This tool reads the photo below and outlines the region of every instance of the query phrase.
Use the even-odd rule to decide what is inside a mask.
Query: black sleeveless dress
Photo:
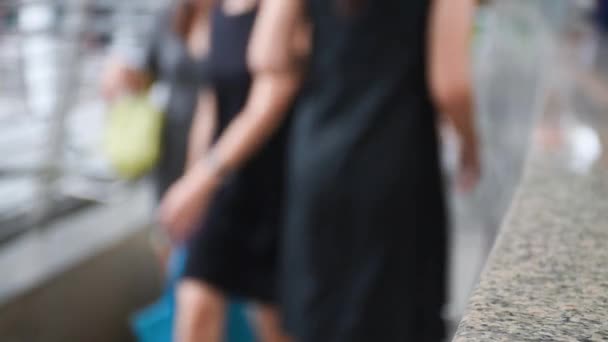
[[[294,113],[288,160],[286,225],[284,233],[281,302],[287,330],[300,342],[369,342],[373,341],[408,342],[441,341],[444,333],[441,311],[445,300],[446,223],[436,129],[436,117],[426,81],[426,35],[430,0],[369,0],[355,15],[340,14],[335,0],[306,0],[313,25],[313,51],[308,80]]]
[[[279,224],[281,219],[285,164],[285,129],[281,128],[279,133],[239,170],[230,176],[213,200],[206,218],[190,242],[185,277],[199,279],[231,295],[264,302],[274,302],[276,297],[277,255]],[[249,93],[251,78],[246,62],[246,52],[250,35],[256,15],[256,11],[234,16],[227,16],[221,9],[221,5],[216,5],[212,18],[211,49],[209,60],[211,72],[211,85],[214,89],[218,100],[218,137],[242,109]]]

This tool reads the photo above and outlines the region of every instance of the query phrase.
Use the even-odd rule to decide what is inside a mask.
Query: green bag
[[[104,152],[120,177],[131,180],[141,177],[151,170],[157,163],[160,157],[162,140],[161,136],[164,122],[164,115],[159,106],[154,105],[147,94],[125,96],[112,105],[108,113],[104,142]]]

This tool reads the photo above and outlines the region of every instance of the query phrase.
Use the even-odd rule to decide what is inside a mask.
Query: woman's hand
[[[187,238],[194,226],[205,215],[210,202],[224,175],[229,171],[236,170],[255,154],[280,126],[300,86],[301,75],[294,60],[291,45],[296,26],[303,16],[304,1],[265,0],[261,2],[261,7],[251,39],[248,61],[253,73],[253,81],[248,99],[243,111],[234,118],[218,139],[205,163],[197,163],[191,167],[187,174],[170,189],[162,202],[160,210],[160,219],[174,239],[181,240]]]
[[[126,69],[123,64],[116,59],[111,59],[108,63],[103,72],[101,79],[100,89],[103,97],[107,102],[112,102],[126,90],[127,86],[127,80]]]
[[[103,97],[107,102],[112,102],[125,93],[142,91],[148,87],[150,83],[150,79],[146,73],[142,71],[133,69],[117,57],[112,57],[108,62],[103,72],[101,79],[100,90]]]
[[[480,180],[481,174],[481,170],[478,147],[478,144],[475,139],[463,139],[460,154],[460,165],[459,172],[457,176],[457,182],[458,186],[462,191],[469,192],[474,190]]]
[[[220,183],[217,176],[211,173],[201,162],[191,168],[189,171],[168,190],[161,203],[159,215],[161,223],[167,230],[172,239],[179,242],[186,240],[191,234],[196,225],[205,215],[211,200]]]
[[[429,56],[430,70],[428,74],[433,98],[437,108],[453,125],[460,138],[460,169],[457,178],[458,187],[465,191],[471,191],[476,185],[480,177],[480,166],[478,152],[478,144],[475,118],[473,114],[473,74],[471,70],[472,61],[471,54],[471,40],[475,9],[475,0],[469,0],[454,1],[450,0],[434,0],[432,9],[429,36]]]

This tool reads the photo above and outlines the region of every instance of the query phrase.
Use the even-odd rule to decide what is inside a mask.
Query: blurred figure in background
[[[153,23],[150,39],[140,60],[128,62],[124,56],[113,56],[103,78],[102,89],[104,97],[110,102],[114,102],[121,96],[147,91],[153,83],[161,86],[168,97],[164,109],[165,118],[161,138],[161,155],[154,174],[156,195],[159,201],[172,184],[181,177],[189,162],[200,156],[210,143],[215,125],[214,100],[208,87],[210,80],[208,61],[209,39],[209,16],[213,0],[176,0],[163,10],[157,21]],[[155,240],[155,248],[169,276],[169,281],[166,291],[156,306],[172,314],[174,304],[173,281],[181,275],[185,251],[181,246],[170,246],[164,238]],[[139,319],[135,321],[136,330],[140,330],[139,326],[145,323],[147,315],[154,315],[155,305],[138,314]],[[167,334],[171,335],[173,317],[168,313],[166,325]],[[193,115],[202,111],[205,115]]]
[[[462,146],[460,183],[467,189],[474,186],[479,176],[476,135],[471,112],[470,40],[474,8],[474,0],[384,0],[264,0],[250,50],[250,61],[255,71],[250,98],[243,110],[224,132],[204,161],[187,176],[189,191],[173,198],[175,207],[188,207],[173,224],[178,227],[205,210],[222,182],[231,181],[229,175],[239,171],[281,124],[299,86],[304,81],[291,129],[287,179],[286,223],[283,241],[282,308],[286,327],[297,341],[442,341],[445,333],[442,311],[445,301],[446,253],[446,217],[438,151],[436,110],[447,116],[460,134]],[[290,47],[299,22],[308,14],[313,27],[312,51],[308,72],[304,77],[299,60]]]
[[[473,23],[474,1],[470,0],[401,1],[341,0],[298,0],[287,6],[279,0],[268,0],[261,14],[261,23],[253,44],[252,59],[258,77],[275,79],[277,84],[295,69],[287,50],[281,50],[299,17],[309,13],[315,32],[309,73],[295,113],[289,163],[286,231],[284,242],[283,294],[282,301],[287,329],[299,341],[441,341],[446,337],[442,313],[446,301],[447,227],[437,134],[437,110],[447,116],[460,134],[462,144],[461,175],[459,181],[466,190],[472,188],[478,179],[477,141],[473,122],[469,49]],[[232,166],[239,151],[236,147],[233,153],[226,149],[225,162]],[[273,96],[259,93],[271,102]]]
[[[160,200],[166,191],[183,173],[186,165],[189,135],[195,110],[200,101],[199,110],[208,110],[210,98],[204,91],[202,96],[200,90],[208,81],[208,64],[206,60],[209,32],[208,16],[211,0],[179,0],[163,11],[158,20],[154,24],[150,39],[141,61],[137,61],[132,65],[119,56],[114,56],[103,79],[102,90],[105,98],[111,102],[126,94],[146,91],[152,83],[159,83],[169,96],[165,109],[165,122],[162,137],[162,146],[161,159],[155,172],[156,192]],[[198,143],[193,147],[192,153],[198,153],[205,144],[207,129],[200,129],[201,126],[211,127],[213,123],[197,124],[198,129],[192,130],[197,136],[191,138]]]
[[[148,42],[139,60],[129,60],[124,56],[112,56],[102,81],[102,91],[106,101],[113,102],[123,96],[147,91],[153,83],[162,89],[166,99],[163,109],[165,116],[161,137],[161,156],[153,173],[156,196],[159,202],[172,184],[183,174],[189,157],[200,154],[210,142],[214,122],[192,121],[195,111],[213,111],[213,99],[206,87],[209,81],[207,56],[209,47],[209,13],[212,0],[177,0],[162,11],[157,20],[152,26]],[[163,264],[167,265],[172,248],[166,244],[163,238],[156,241],[156,247]],[[213,119],[214,115],[198,116],[204,120]]]
[[[278,316],[274,306],[276,300],[279,230],[282,208],[286,139],[285,128],[278,128],[277,133],[262,145],[255,155],[250,157],[242,167],[223,178],[206,177],[206,184],[192,184],[202,176],[224,171],[212,169],[216,159],[214,148],[198,154],[200,161],[193,164],[186,174],[168,193],[161,207],[163,221],[176,239],[189,240],[188,256],[184,277],[178,290],[177,342],[224,341],[224,320],[228,297],[233,296],[253,302],[258,335],[261,341],[286,341],[287,337],[280,331]],[[216,101],[217,126],[214,132],[214,144],[225,136],[228,128],[246,124],[239,115],[250,93],[251,75],[246,60],[249,39],[258,11],[258,0],[217,0],[211,18],[211,44],[209,61],[213,90]],[[201,198],[199,194],[210,194],[215,189],[213,197]],[[287,106],[281,106],[280,111],[288,111]],[[203,116],[212,114],[198,111]],[[202,215],[202,223],[196,225]]]

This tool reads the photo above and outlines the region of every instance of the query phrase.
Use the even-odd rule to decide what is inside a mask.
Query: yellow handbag
[[[157,163],[161,155],[162,134],[164,115],[159,106],[151,100],[153,89],[148,94],[130,95],[122,97],[113,104],[108,112],[103,149],[112,166],[120,177],[131,180],[141,177],[151,170]]]

